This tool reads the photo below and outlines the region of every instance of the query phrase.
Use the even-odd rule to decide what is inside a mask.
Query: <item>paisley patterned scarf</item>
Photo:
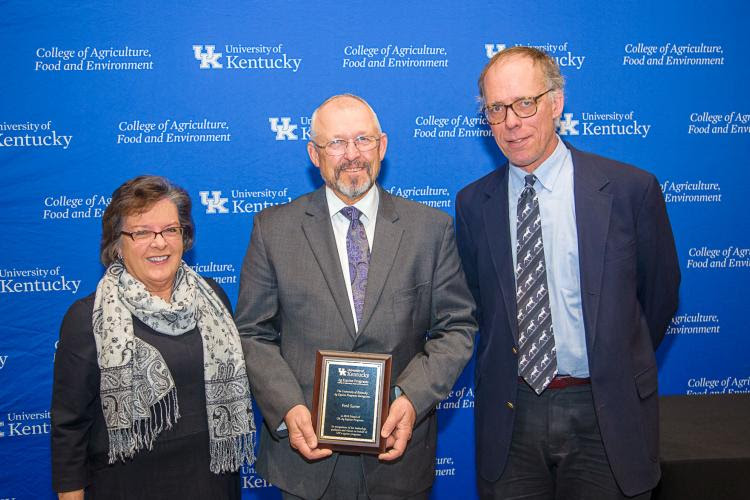
[[[211,287],[183,261],[177,271],[170,304],[149,292],[142,283],[129,274],[121,262],[111,264],[97,286],[93,315],[93,328],[101,376],[101,402],[109,437],[109,463],[133,457],[136,452],[144,448],[151,450],[154,442],[162,430],[171,428],[180,416],[175,383],[167,365],[158,350],[134,335],[132,316],[136,317],[151,328],[164,335],[179,336],[198,327],[202,339],[205,389],[210,445],[210,470],[215,473],[236,471],[245,459],[249,465],[254,461],[253,443],[255,431],[249,386],[238,332],[229,313]]]

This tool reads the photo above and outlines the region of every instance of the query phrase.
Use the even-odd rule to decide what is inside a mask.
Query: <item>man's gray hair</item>
[[[332,101],[342,98],[350,98],[358,101],[365,105],[372,115],[378,133],[382,133],[382,131],[377,115],[367,101],[356,95],[348,93],[345,93],[332,96],[327,99],[316,108],[312,114],[310,122],[310,138],[314,140],[317,134],[316,127],[317,115],[319,110]]]

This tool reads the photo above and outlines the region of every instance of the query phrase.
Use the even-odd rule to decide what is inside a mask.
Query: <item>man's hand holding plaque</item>
[[[412,404],[406,396],[400,395],[390,406],[388,417],[385,422],[381,431],[381,437],[386,439],[386,446],[387,452],[379,454],[378,459],[385,461],[391,461],[397,459],[403,454],[410,439],[416,418],[416,412]]]
[[[290,446],[297,451],[304,457],[309,460],[317,460],[331,455],[332,451],[329,449],[318,448],[318,440],[314,429],[312,423],[310,411],[303,405],[297,405],[288,411],[284,419],[288,431]]]

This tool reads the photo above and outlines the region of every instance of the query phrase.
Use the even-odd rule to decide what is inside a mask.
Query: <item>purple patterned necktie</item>
[[[361,212],[356,208],[352,206],[348,206],[341,209],[341,213],[351,221],[347,233],[346,243],[353,302],[358,326],[361,320],[363,312],[369,265],[370,253],[366,232],[364,226],[360,220]]]
[[[536,193],[533,186],[536,180],[535,175],[525,175],[525,187],[520,196],[517,208],[517,237],[516,296],[518,308],[517,317],[519,336],[519,373],[537,394],[541,394],[557,373],[556,351],[548,289],[539,205]]]

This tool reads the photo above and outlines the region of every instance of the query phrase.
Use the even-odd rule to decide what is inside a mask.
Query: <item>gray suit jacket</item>
[[[355,330],[323,187],[284,205],[269,208],[256,215],[251,240],[243,265],[235,319],[243,342],[251,388],[264,418],[257,469],[262,476],[285,491],[307,498],[321,496],[329,481],[338,455],[310,463],[289,446],[288,437],[276,431],[288,410],[301,403],[311,408],[316,350],[324,349],[392,354],[392,384],[400,386],[417,411],[417,424],[405,454],[394,463],[379,462],[376,456],[362,456],[368,493],[373,498],[405,497],[427,489],[433,481],[437,425],[434,406],[447,395],[471,354],[476,324],[473,316],[474,304],[459,261],[451,218],[443,212],[381,192],[362,321],[358,335]]]

